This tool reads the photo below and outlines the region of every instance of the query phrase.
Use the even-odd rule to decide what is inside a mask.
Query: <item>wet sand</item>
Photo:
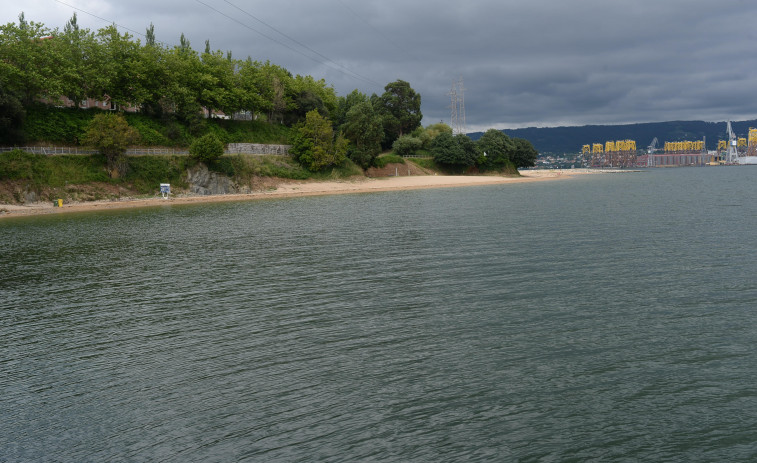
[[[355,180],[308,182],[294,182],[284,181],[274,189],[246,194],[206,195],[179,195],[164,199],[159,196],[147,198],[123,198],[116,200],[110,200],[64,203],[62,207],[55,207],[51,201],[22,205],[0,205],[0,218],[7,217],[59,213],[103,210],[184,204],[254,200],[258,199],[323,195],[364,193],[384,191],[458,187],[468,186],[532,182],[562,179],[578,175],[612,172],[631,172],[629,171],[616,171],[577,169],[569,170],[523,170],[520,177],[478,176],[442,176],[436,175],[378,178],[363,178]]]

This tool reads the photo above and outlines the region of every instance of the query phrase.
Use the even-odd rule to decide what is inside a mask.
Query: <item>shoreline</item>
[[[437,188],[445,188],[486,185],[535,182],[570,178],[577,175],[607,173],[634,172],[630,170],[623,171],[578,169],[568,170],[523,170],[520,177],[480,176],[441,176],[437,175],[372,178],[353,180],[306,182],[284,181],[277,185],[276,189],[239,194],[211,195],[182,195],[164,199],[159,196],[148,198],[124,198],[116,200],[77,202],[65,204],[61,207],[56,207],[50,202],[41,202],[25,205],[14,205],[0,204],[0,218],[93,211],[189,204],[256,200],[272,198],[285,198],[342,194],[353,194]]]

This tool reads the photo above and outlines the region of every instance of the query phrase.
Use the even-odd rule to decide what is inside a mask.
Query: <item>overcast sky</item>
[[[208,38],[212,49],[231,50],[235,58],[272,61],[293,73],[323,78],[342,96],[355,89],[368,94],[382,94],[384,85],[398,79],[406,80],[422,97],[423,125],[450,120],[450,90],[454,81],[464,78],[464,101],[468,131],[503,128],[690,120],[719,121],[757,119],[757,2],[750,0],[522,0],[157,0],[0,0],[0,23],[15,22],[23,9],[26,19],[61,29],[76,10],[80,26],[95,30],[114,22],[139,39],[152,21],[158,41],[176,46],[183,31],[196,51],[203,51]]]

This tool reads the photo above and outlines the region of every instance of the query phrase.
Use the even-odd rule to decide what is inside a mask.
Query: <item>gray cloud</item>
[[[750,97],[757,89],[757,56],[753,53],[757,32],[752,26],[757,10],[753,2],[733,0],[710,2],[697,0],[573,1],[541,0],[523,1],[477,0],[462,2],[417,0],[411,1],[287,0],[271,1],[201,0],[212,8],[191,0],[132,1],[100,0],[65,0],[69,4],[140,32],[152,21],[158,40],[174,46],[183,31],[198,51],[209,38],[213,49],[232,50],[234,57],[273,61],[296,74],[307,74],[326,79],[342,96],[356,88],[365,93],[382,93],[384,84],[401,78],[423,96],[424,125],[451,118],[449,92],[452,82],[462,76],[465,82],[465,104],[468,127],[472,130],[533,126],[573,125],[698,119],[709,120],[757,118],[757,109]],[[61,29],[74,10],[54,0],[30,0],[23,7],[27,18]],[[108,24],[79,12],[79,23],[95,30]],[[315,54],[230,5],[235,5],[320,54]],[[19,12],[5,4],[0,17],[2,23],[15,21]]]

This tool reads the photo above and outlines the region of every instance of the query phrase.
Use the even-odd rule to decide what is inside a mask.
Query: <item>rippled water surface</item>
[[[0,229],[0,461],[101,462],[357,461],[428,462],[498,461],[757,461],[757,202],[757,167],[654,170],[649,172],[590,176],[552,182],[185,206],[1,220]]]

